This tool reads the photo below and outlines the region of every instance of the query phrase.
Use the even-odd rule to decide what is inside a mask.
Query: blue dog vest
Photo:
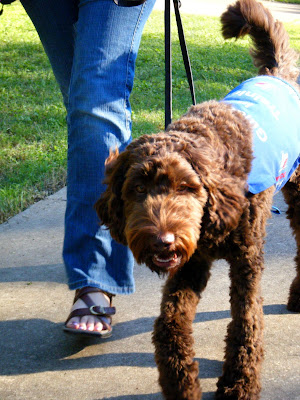
[[[253,150],[254,158],[252,162],[252,168],[248,178],[249,191],[254,194],[261,192],[275,184],[276,191],[279,191],[289,179],[299,164],[300,162],[300,96],[293,87],[286,82],[278,78],[269,76],[258,76],[244,82],[228,94],[222,101],[230,104],[235,108],[240,111],[251,121],[253,128]]]

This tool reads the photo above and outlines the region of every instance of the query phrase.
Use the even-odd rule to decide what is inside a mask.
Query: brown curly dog
[[[288,310],[300,312],[300,228],[299,109],[299,88],[296,83],[298,71],[296,67],[297,55],[289,46],[288,36],[281,23],[274,20],[268,10],[254,0],[240,0],[222,15],[223,37],[228,38],[249,34],[254,44],[252,56],[259,71],[258,76],[247,81],[247,86],[235,90],[220,102],[211,101],[191,107],[187,114],[169,126],[167,132],[143,136],[131,143],[124,152],[112,151],[106,163],[106,190],[96,204],[96,209],[101,220],[109,229],[114,239],[130,247],[138,263],[144,263],[152,270],[167,277],[162,299],[161,314],[156,321],[153,336],[156,362],[159,370],[159,381],[165,398],[171,400],[197,400],[201,398],[201,390],[198,378],[198,364],[194,360],[192,325],[198,302],[210,276],[210,270],[213,260],[225,258],[230,266],[231,287],[230,292],[232,319],[228,327],[223,375],[218,380],[216,399],[257,400],[261,389],[260,373],[263,356],[263,316],[260,283],[263,266],[263,250],[266,221],[270,214],[273,193],[285,184],[282,190],[288,206],[287,214],[298,245],[296,261],[297,275],[291,286],[288,303]],[[271,173],[266,172],[266,147],[254,157],[252,148],[263,146],[272,147],[272,136],[278,127],[285,143],[294,143],[289,150],[273,145],[277,167],[271,167]],[[263,113],[263,120],[251,114],[256,108]],[[275,106],[275,97],[281,99],[282,107]],[[256,170],[263,167],[262,173]]]

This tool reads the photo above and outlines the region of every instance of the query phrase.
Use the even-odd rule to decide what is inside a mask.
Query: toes
[[[100,319],[92,317],[88,319],[86,325],[86,329],[90,331],[94,331],[101,332],[102,330],[106,330],[105,323],[107,324],[111,323],[110,322],[108,318],[102,318],[99,320]],[[103,323],[102,320],[102,319],[103,319]]]
[[[95,318],[91,316],[90,316],[88,317],[87,318],[86,325],[86,329],[89,331],[94,331],[96,330],[95,327],[97,323],[97,319],[96,321]]]
[[[79,324],[78,325],[79,329],[83,330],[92,331],[97,331],[99,332],[105,329],[103,325],[99,319],[95,317],[91,316],[86,316],[82,317]]]
[[[103,330],[103,326],[101,322],[98,321],[94,326],[94,331],[102,332],[101,331]]]
[[[70,328],[74,329],[78,329],[80,324],[80,320],[79,317],[74,317],[70,319],[66,324],[67,327]]]
[[[79,329],[83,330],[87,330],[87,325],[89,318],[88,316],[84,316],[80,319],[79,328]],[[94,329],[90,329],[88,330],[92,330]],[[91,325],[90,323],[89,326]]]
[[[84,316],[80,319],[79,317],[74,317],[69,320],[66,325],[68,328],[84,330],[101,332],[101,331],[106,329],[99,319],[92,316]],[[107,318],[103,318],[104,322],[108,324],[110,322]]]

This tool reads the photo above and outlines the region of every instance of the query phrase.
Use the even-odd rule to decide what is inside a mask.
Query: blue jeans
[[[119,7],[111,0],[22,0],[22,4],[36,28],[49,59],[61,90],[67,111],[68,133],[68,163],[67,206],[65,218],[65,236],[63,254],[70,290],[88,286],[95,286],[114,294],[134,292],[133,265],[133,256],[128,248],[118,244],[112,240],[107,229],[101,227],[93,206],[103,190],[104,162],[109,153],[109,149],[118,146],[122,151],[131,139],[131,112],[129,97],[133,86],[135,62],[144,25],[152,10],[155,0],[147,0],[142,6],[128,7]]]

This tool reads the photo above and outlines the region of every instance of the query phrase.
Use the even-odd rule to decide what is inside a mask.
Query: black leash
[[[170,123],[171,123],[172,119],[172,55],[171,32],[171,13],[170,0],[165,0],[164,20],[165,40],[165,130]]]
[[[165,11],[164,15],[165,31],[165,130],[170,123],[171,123],[172,119],[172,55],[171,32],[171,13],[170,0],[165,0]],[[190,61],[185,39],[182,23],[180,12],[179,13],[180,1],[178,0],[173,0],[175,14],[176,20],[179,39],[185,68],[190,90],[192,99],[192,104],[195,105],[196,103],[195,92],[191,67]]]

